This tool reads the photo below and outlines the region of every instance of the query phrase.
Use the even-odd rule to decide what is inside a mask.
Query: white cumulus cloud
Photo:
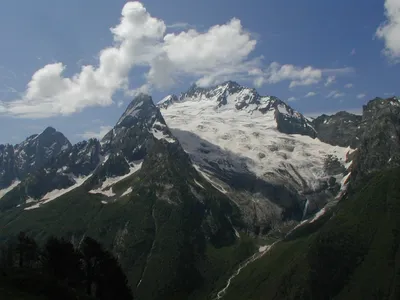
[[[289,100],[287,101],[292,102],[297,100],[297,98],[295,97],[291,97],[287,99]]]
[[[112,96],[118,89],[127,88],[128,83],[127,79],[130,71],[134,65],[141,65],[151,59],[154,46],[164,34],[166,26],[163,22],[150,16],[141,3],[137,2],[127,2],[123,8],[120,22],[117,26],[110,29],[114,38],[115,45],[99,52],[99,62],[98,66],[87,65],[82,67],[80,72],[68,78],[63,75],[66,66],[60,62],[47,65],[35,72],[27,86],[27,90],[21,98],[7,103],[0,104],[1,109],[10,115],[36,118],[70,114],[80,111],[85,107],[98,106],[107,106],[113,103]]]
[[[187,28],[186,24],[176,23],[168,27],[175,29],[182,28],[181,32],[167,33],[167,26],[163,20],[151,16],[142,3],[134,1],[124,4],[119,23],[110,29],[114,42],[111,46],[99,51],[97,63],[81,66],[78,72],[69,77],[65,76],[67,67],[62,61],[46,65],[33,74],[24,92],[16,99],[6,102],[0,102],[0,114],[28,118],[41,118],[62,115],[68,115],[79,112],[88,107],[101,106],[105,107],[114,103],[113,96],[117,91],[122,91],[128,96],[133,96],[140,92],[149,92],[153,89],[166,89],[180,82],[181,77],[188,77],[201,86],[209,86],[228,80],[251,80],[257,86],[285,81],[289,81],[289,87],[304,86],[315,84],[330,76],[343,75],[355,71],[351,68],[331,69],[316,68],[311,66],[298,66],[273,62],[265,68],[262,57],[252,57],[257,41],[255,36],[244,29],[240,20],[235,18],[222,25],[216,25],[203,32]],[[145,84],[133,90],[127,77],[135,67],[145,68]]]
[[[385,47],[383,51],[385,55],[386,55],[395,62],[400,62],[400,0],[385,0],[385,9],[386,21],[380,25],[376,32],[376,36],[384,41]]]
[[[353,84],[351,83],[346,84],[344,87],[347,88],[352,88],[353,86]]]

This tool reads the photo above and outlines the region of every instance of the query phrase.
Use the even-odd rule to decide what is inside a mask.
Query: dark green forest
[[[115,299],[128,300],[133,299],[131,291],[128,286],[128,281],[117,260],[111,253],[107,251],[95,240],[89,237],[84,238],[77,248],[72,243],[62,238],[51,237],[40,247],[34,239],[22,232],[17,237],[2,243],[0,250],[0,299],[25,300],[39,300],[51,299],[70,300],[77,299],[88,300],[92,299],[107,300]]]

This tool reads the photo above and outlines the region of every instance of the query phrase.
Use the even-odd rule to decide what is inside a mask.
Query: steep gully
[[[153,242],[148,255],[146,259],[146,263],[142,273],[141,276],[141,277],[136,287],[136,291],[138,289],[141,284],[145,274],[155,246],[156,237],[158,229],[157,226],[157,222],[155,216],[155,212],[154,203],[151,210],[152,212],[152,218],[154,222],[155,230]]]
[[[249,258],[239,265],[239,268],[235,271],[233,275],[229,277],[226,284],[224,288],[218,292],[216,297],[212,300],[215,300],[222,299],[225,295],[233,279],[240,274],[241,270],[248,266],[249,264],[254,262],[262,257],[272,249],[274,245],[280,241],[280,239],[272,244],[267,246],[261,247],[260,248],[259,252],[254,254]]]
[[[263,257],[266,254],[278,243],[283,240],[281,238],[270,245],[263,246],[259,248],[259,252],[257,252],[240,264],[236,271],[230,276],[226,283],[225,287],[217,293],[217,296],[212,300],[217,300],[222,299],[225,295],[233,279],[239,275],[242,269],[246,268],[248,265]],[[305,215],[305,214],[308,204],[308,199],[305,205],[303,216],[303,220]],[[291,232],[298,228],[298,226],[295,227],[286,234],[286,236],[290,235]]]

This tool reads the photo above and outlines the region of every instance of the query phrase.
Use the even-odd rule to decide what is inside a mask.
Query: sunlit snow
[[[133,190],[132,187],[130,187],[120,196],[122,197],[130,194],[130,192],[131,194]]]
[[[16,187],[20,184],[20,181],[16,180],[17,181],[13,181],[11,185],[4,189],[1,189],[0,192],[0,199],[6,194]]]
[[[259,111],[250,109],[244,110],[238,110],[235,106],[237,94],[228,96],[227,104],[220,107],[212,103],[217,104],[217,97],[206,98],[202,95],[198,98],[187,98],[180,102],[173,103],[167,108],[160,109],[170,129],[197,166],[210,166],[210,162],[217,163],[220,169],[228,171],[249,171],[261,178],[282,169],[288,171],[292,177],[300,181],[305,180],[309,187],[314,187],[318,181],[327,177],[324,171],[324,162],[328,155],[336,156],[343,165],[346,160],[346,155],[351,149],[327,144],[308,136],[298,135],[290,135],[278,132],[274,109],[263,114]],[[208,181],[212,181],[209,174],[203,174]],[[278,109],[287,112],[286,108],[282,106]]]
[[[33,205],[26,208],[24,209],[26,210],[30,210],[38,208],[43,205],[54,200],[59,197],[75,189],[83,184],[91,175],[87,176],[74,178],[75,182],[75,184],[65,189],[57,189],[50,192],[49,192],[45,195]],[[30,199],[29,199],[25,202],[27,203],[31,203],[34,202]]]
[[[130,176],[136,172],[140,169],[142,165],[142,161],[138,162],[137,162],[132,166],[130,168],[130,172],[122,176],[112,177],[106,178],[106,179],[99,188],[89,191],[89,193],[96,194],[102,194],[108,197],[112,197],[116,195],[115,194],[112,190],[112,186],[122,180]]]

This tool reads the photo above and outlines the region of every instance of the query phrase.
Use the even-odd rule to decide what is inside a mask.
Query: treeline
[[[107,251],[95,240],[89,237],[84,238],[77,248],[69,241],[62,238],[50,237],[43,246],[39,246],[34,239],[22,232],[17,237],[0,245],[0,298],[4,299],[1,294],[14,290],[23,291],[30,295],[38,296],[42,299],[92,299],[109,300],[113,299],[128,300],[133,298],[127,279],[115,257]]]

